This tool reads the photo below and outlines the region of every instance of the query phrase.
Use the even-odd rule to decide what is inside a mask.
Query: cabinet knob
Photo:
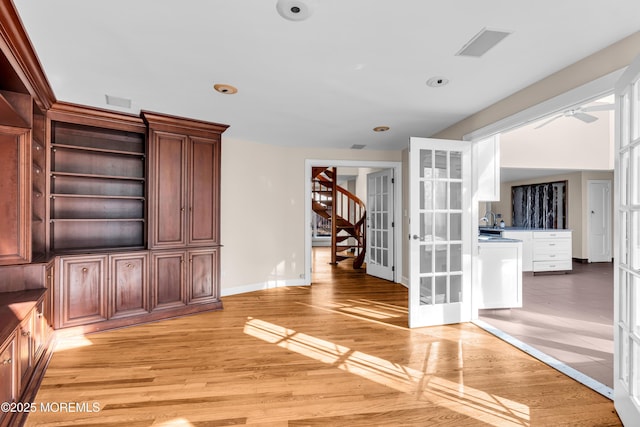
[[[4,360],[2,363],[2,365],[7,365],[12,363],[12,359],[11,358]]]
[[[86,272],[89,270],[85,267],[83,267],[82,270],[82,272]]]
[[[131,268],[134,266],[130,263],[128,263],[127,266],[127,268]]]
[[[185,210],[185,208],[183,207],[179,210],[182,212],[186,211]]]

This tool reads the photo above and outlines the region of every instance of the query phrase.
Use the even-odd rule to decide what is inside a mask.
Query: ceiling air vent
[[[463,47],[460,51],[456,53],[456,56],[463,56],[480,57],[496,45],[512,32],[495,30],[484,28],[468,42]]]
[[[113,96],[107,94],[106,96],[105,94],[106,99],[106,103],[109,105],[126,108],[131,108],[131,100],[125,98]]]
[[[354,149],[362,149],[366,146],[362,144],[354,144],[349,148]]]

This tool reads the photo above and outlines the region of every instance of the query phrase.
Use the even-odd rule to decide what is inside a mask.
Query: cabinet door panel
[[[189,303],[202,302],[210,302],[218,299],[218,250],[203,250],[201,251],[189,251],[189,264],[190,268],[189,275]]]
[[[62,309],[60,326],[63,327],[80,325],[107,320],[105,276],[105,268],[106,256],[93,257],[61,258],[61,283],[59,289],[59,304]]]
[[[18,329],[18,347],[21,384],[25,384],[33,366],[34,348],[34,324],[33,311],[25,318]]]
[[[13,402],[17,397],[17,372],[15,368],[17,366],[15,340],[15,334],[8,341],[0,350],[0,402]],[[1,412],[0,417],[3,415]]]
[[[186,242],[184,225],[186,216],[185,205],[186,200],[185,195],[186,187],[185,182],[186,176],[184,168],[186,164],[186,158],[187,136],[161,132],[154,132],[150,143],[151,172],[150,217],[151,221],[150,240],[150,248],[184,246]]]
[[[111,298],[111,318],[124,317],[135,315],[143,314],[148,311],[147,281],[148,273],[148,257],[146,253],[133,255],[129,254],[125,255],[110,256],[111,276],[111,287],[112,291]]]
[[[190,153],[189,182],[190,187],[189,196],[189,245],[210,245],[218,242],[217,221],[219,209],[219,165],[219,144],[217,140],[198,138],[190,138]]]
[[[155,253],[152,254],[153,264],[153,290],[152,309],[154,310],[184,306],[186,301],[185,295],[184,278],[185,274],[184,267],[185,251],[175,251],[177,252]]]
[[[16,129],[0,126],[0,214],[2,219],[0,223],[0,265],[4,265],[29,262],[31,257],[31,215],[30,200],[31,194],[30,165],[30,151],[27,145],[29,137],[29,131],[24,129]]]

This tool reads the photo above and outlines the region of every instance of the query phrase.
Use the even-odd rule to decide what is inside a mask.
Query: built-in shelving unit
[[[146,222],[146,154],[144,134],[119,130],[107,129],[71,123],[52,121],[51,130],[50,222],[50,249],[55,252],[100,249],[140,249],[145,247]]]
[[[34,105],[32,136],[32,202],[31,200],[32,208],[32,248],[33,260],[45,259],[46,254],[46,195],[46,161],[45,138],[46,118]]]

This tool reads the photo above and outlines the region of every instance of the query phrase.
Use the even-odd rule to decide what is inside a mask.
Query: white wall
[[[221,250],[221,281],[222,295],[226,295],[291,284],[303,284],[305,258],[304,235],[306,228],[304,223],[305,191],[305,159],[393,161],[401,161],[401,151],[344,150],[282,147],[223,138],[222,149],[221,194],[221,241],[224,246]]]
[[[581,170],[611,170],[614,166],[613,150],[614,140],[612,136],[613,122],[613,113],[607,111],[590,113],[599,117],[597,121],[588,124],[571,117],[562,117],[537,130],[532,126],[528,126],[500,134],[501,146],[501,167],[514,168],[570,169]]]

